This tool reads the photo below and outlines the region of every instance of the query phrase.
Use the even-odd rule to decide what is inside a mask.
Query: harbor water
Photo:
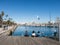
[[[18,26],[14,32],[13,31],[12,36],[24,36],[25,32],[26,31],[27,31],[29,36],[33,35],[32,34],[32,30],[33,32],[34,30],[37,35],[38,33],[37,34],[38,30],[40,33],[39,33],[39,37],[48,36],[49,37],[53,37],[54,36],[54,32],[58,31],[57,30],[57,28],[51,28],[43,26]]]

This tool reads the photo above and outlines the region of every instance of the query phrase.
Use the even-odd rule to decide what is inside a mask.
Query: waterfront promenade
[[[12,25],[12,26],[8,26],[8,28],[7,29],[1,28],[0,29],[0,37],[3,36],[9,35],[11,30],[13,32],[17,26],[15,25],[16,26]]]
[[[57,41],[49,38],[43,37],[27,37],[15,36],[9,36],[7,35],[11,32],[9,31],[14,31],[14,29],[18,26],[12,26],[7,28],[9,29],[7,30],[1,30],[4,28],[1,28],[0,33],[0,45],[60,45],[60,43]]]
[[[60,45],[60,43],[57,41],[47,38],[40,37],[42,38],[36,37],[26,37],[14,36],[3,36],[1,37],[0,38],[0,45]]]

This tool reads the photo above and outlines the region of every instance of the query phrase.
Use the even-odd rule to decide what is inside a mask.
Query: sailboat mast
[[[51,12],[49,10],[49,15],[50,21],[49,21],[51,24]]]

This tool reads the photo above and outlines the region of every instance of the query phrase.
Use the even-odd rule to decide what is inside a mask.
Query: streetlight
[[[38,23],[40,19],[38,15],[37,17]]]
[[[39,16],[37,16],[37,19],[40,20]]]

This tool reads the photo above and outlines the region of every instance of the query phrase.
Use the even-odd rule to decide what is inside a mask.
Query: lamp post
[[[59,43],[60,41],[60,23],[59,25]]]
[[[38,22],[40,20],[39,16],[37,16]]]
[[[57,37],[60,43],[60,18],[58,16],[56,20],[56,21],[58,29],[57,32]]]

